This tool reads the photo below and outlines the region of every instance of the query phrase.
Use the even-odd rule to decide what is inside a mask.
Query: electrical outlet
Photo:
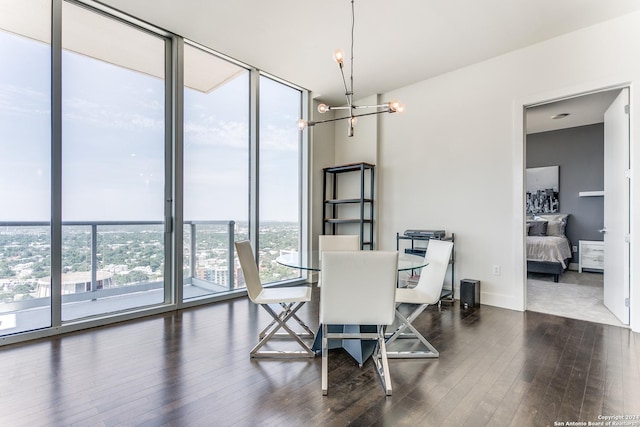
[[[493,275],[495,275],[499,276],[501,273],[501,266],[499,265],[493,265],[492,271],[493,273]]]
[[[572,245],[572,249],[573,253],[577,253],[578,251],[578,247],[574,245],[573,247]]]

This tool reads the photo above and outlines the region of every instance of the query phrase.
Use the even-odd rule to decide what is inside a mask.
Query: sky
[[[164,80],[69,51],[63,51],[62,112],[63,155],[62,192],[64,221],[162,220],[164,208]],[[48,221],[50,214],[50,46],[0,30],[0,201],[0,221]],[[190,89],[185,89],[185,115],[184,132],[185,154],[185,220],[225,220],[246,221],[248,217],[249,135],[249,73],[244,73],[208,94]],[[261,197],[260,216],[263,220],[298,221],[298,133],[295,123],[299,114],[300,92],[264,77],[261,81]],[[164,42],[157,37],[158,55],[164,55]]]

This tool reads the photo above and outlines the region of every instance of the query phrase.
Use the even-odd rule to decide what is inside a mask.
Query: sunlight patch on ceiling
[[[165,57],[157,55],[159,44],[165,44],[163,38],[82,7],[63,2],[62,16],[63,22],[63,49],[158,78],[165,79]],[[25,37],[45,43],[50,45],[50,0],[33,0],[28,2],[10,1],[0,1],[0,29]],[[185,50],[185,59],[191,65],[184,73],[184,83],[186,87],[208,94],[246,71],[237,65],[198,49]]]

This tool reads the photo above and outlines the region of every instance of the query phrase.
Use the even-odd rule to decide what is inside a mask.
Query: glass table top
[[[276,262],[282,265],[293,268],[315,271],[320,271],[319,251],[312,251],[309,257],[303,256],[301,257],[298,252],[292,252],[280,255],[276,258]],[[399,253],[398,262],[398,271],[403,271],[417,269],[421,268],[427,265],[424,256]]]

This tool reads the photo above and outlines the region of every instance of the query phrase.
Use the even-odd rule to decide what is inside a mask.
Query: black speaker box
[[[480,281],[472,279],[462,279],[460,282],[460,304],[462,308],[479,307],[480,305]]]

